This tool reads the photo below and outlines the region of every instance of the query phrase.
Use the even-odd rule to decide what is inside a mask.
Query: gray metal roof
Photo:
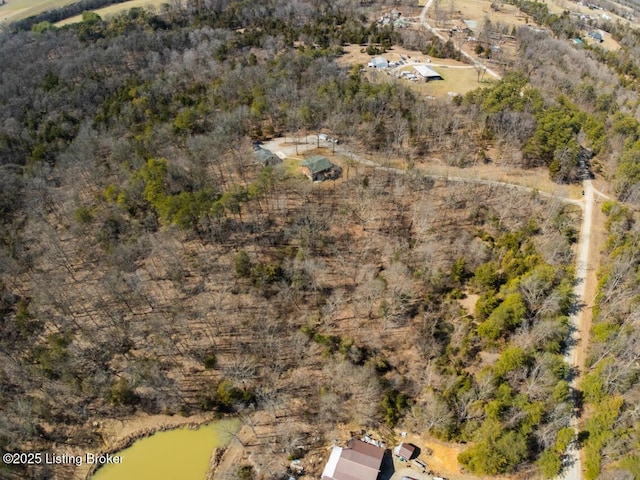
[[[372,59],[371,63],[375,66],[379,68],[384,68],[388,67],[388,60],[381,56],[379,56]]]
[[[431,68],[424,65],[415,65],[414,68],[420,75],[426,78],[434,78],[438,77],[442,78],[440,74]]]
[[[468,28],[472,30],[478,29],[477,28],[477,21],[473,20],[463,20],[463,21]]]
[[[316,174],[330,169],[334,166],[326,157],[320,156],[315,156],[307,159],[302,162],[300,166],[306,166],[310,170],[312,174]]]
[[[262,163],[266,165],[272,165],[276,164],[281,163],[282,160],[274,154],[274,153],[267,149],[261,148],[257,148],[254,152],[258,160]]]

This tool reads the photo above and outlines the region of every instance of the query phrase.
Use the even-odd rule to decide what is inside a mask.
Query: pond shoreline
[[[138,440],[148,437],[160,432],[184,428],[197,429],[212,422],[223,419],[212,414],[208,415],[201,414],[189,417],[184,417],[164,415],[136,416],[121,420],[107,420],[99,427],[98,432],[103,433],[103,440],[105,445],[95,453],[99,454],[114,454],[130,447]],[[74,480],[89,480],[99,469],[101,465],[89,465],[83,464],[76,469]],[[211,455],[215,455],[220,448],[216,448]],[[116,430],[124,433],[113,433],[108,431]],[[122,429],[118,428],[116,424],[122,424]]]

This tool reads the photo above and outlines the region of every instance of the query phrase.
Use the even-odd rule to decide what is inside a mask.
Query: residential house
[[[272,166],[278,164],[283,162],[279,157],[269,150],[261,147],[254,148],[254,153],[257,162],[265,166]]]
[[[590,31],[588,34],[592,39],[601,43],[604,41],[602,34],[599,32],[594,31]]]
[[[326,157],[320,156],[315,156],[304,160],[301,164],[301,170],[311,181],[319,181],[338,178],[342,174],[342,169],[338,166],[331,163]]]

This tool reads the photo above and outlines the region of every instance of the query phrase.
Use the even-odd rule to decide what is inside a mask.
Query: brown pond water
[[[226,419],[213,422],[197,429],[183,428],[159,432],[152,435],[138,440],[130,447],[113,454],[122,457],[122,463],[106,465],[97,471],[91,480],[204,480],[208,470],[210,458],[214,448],[226,446],[230,442],[232,435],[239,429],[239,421]]]

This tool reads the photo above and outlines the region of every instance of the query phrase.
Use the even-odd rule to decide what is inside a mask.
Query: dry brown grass
[[[395,46],[383,55],[388,61],[397,62],[403,57],[410,62],[405,65],[394,69],[382,70],[367,69],[366,74],[369,80],[375,82],[399,81],[411,86],[415,90],[424,95],[438,98],[447,97],[450,92],[462,94],[482,86],[487,86],[491,80],[486,77],[479,83],[477,73],[471,65],[450,59],[432,58],[417,51],[408,50],[401,47]],[[416,82],[395,77],[403,71],[413,71],[413,64],[426,64],[443,76],[443,81],[438,80],[425,83],[421,81]],[[365,67],[372,57],[363,51],[363,47],[359,45],[349,45],[344,48],[345,54],[338,59],[338,63],[343,66],[355,65],[359,64]]]
[[[486,78],[479,82],[477,72],[473,67],[468,65],[460,68],[450,68],[445,65],[438,65],[439,59],[435,59],[434,64],[428,65],[442,76],[443,80],[435,80],[427,82],[416,82],[405,80],[401,81],[412,84],[413,88],[425,95],[440,98],[458,94],[462,95],[477,88],[488,86],[491,81]],[[413,69],[409,66],[409,70]]]
[[[8,0],[5,5],[0,6],[0,23],[18,21],[51,10],[69,5],[77,2],[77,0]],[[93,10],[104,18],[135,7],[146,7],[150,6],[157,7],[167,2],[167,0],[133,0],[99,9]],[[79,22],[83,19],[81,15],[77,15],[56,23],[56,27]]]
[[[461,20],[473,20],[478,22],[478,30],[486,19],[490,19],[493,25],[500,23],[508,26],[509,32],[515,27],[528,24],[534,26],[534,22],[512,5],[502,4],[499,11],[492,11],[490,0],[454,0],[456,12],[453,18],[437,26],[449,27]],[[587,15],[600,16],[605,13],[611,17],[613,22],[618,21],[630,25],[629,21],[612,13],[598,10],[591,10],[587,7],[563,0],[552,0],[547,3],[550,12],[559,14],[567,10]],[[600,46],[608,50],[618,50],[621,46],[606,32],[602,32],[604,41]],[[428,17],[432,24],[435,25],[435,10],[431,7]]]
[[[485,18],[489,18],[494,25],[499,22],[510,27],[526,24],[526,15],[522,14],[515,6],[506,4],[502,5],[499,11],[495,11],[491,9],[491,1],[487,0],[454,0],[454,8],[455,12],[452,18],[441,24],[436,25],[435,18],[435,8],[429,8],[428,17],[432,25],[439,27],[448,27],[452,26],[460,20],[473,20],[478,22],[478,27],[480,27]]]
[[[0,18],[2,22],[12,22],[45,12],[46,11],[65,6],[76,2],[78,0],[8,0],[5,5],[0,6]]]
[[[129,9],[137,7],[148,8],[156,8],[163,4],[167,3],[167,0],[131,0],[129,1],[94,10],[92,10],[104,19],[107,19]],[[55,26],[61,26],[82,22],[82,15],[77,15],[56,23]]]
[[[479,163],[469,168],[462,168],[449,166],[437,158],[430,158],[428,162],[416,164],[416,168],[427,173],[455,177],[474,178],[515,184],[524,186],[544,192],[551,193],[559,196],[577,199],[581,199],[581,187],[577,185],[560,185],[553,182],[549,177],[548,169],[544,168],[524,169],[515,167],[503,166],[495,163],[483,164]]]

